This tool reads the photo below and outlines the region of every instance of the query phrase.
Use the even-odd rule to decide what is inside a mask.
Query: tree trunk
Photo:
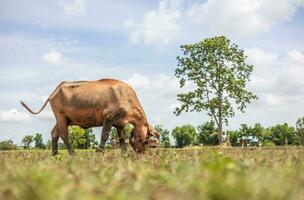
[[[223,142],[223,137],[222,139],[223,131],[223,127],[222,110],[222,92],[221,77],[221,73],[220,66],[217,61],[216,67],[217,65],[217,74],[218,92],[217,96],[218,100],[218,138],[219,144],[222,144]]]
[[[285,144],[287,147],[288,143],[288,139],[286,135],[285,137]]]
[[[222,94],[223,93],[219,92],[218,97],[218,136],[219,144],[222,144],[223,142],[223,137],[222,139],[223,131],[223,126],[222,111]]]
[[[222,144],[223,143],[222,132],[223,134],[223,129],[222,124],[223,126],[221,114],[219,117],[219,121],[218,134],[218,138],[219,144]]]

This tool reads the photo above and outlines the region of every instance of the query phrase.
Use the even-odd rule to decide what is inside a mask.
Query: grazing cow
[[[126,150],[124,131],[125,124],[131,123],[134,127],[129,141],[134,150],[139,153],[143,153],[147,145],[157,146],[158,142],[155,138],[159,138],[159,133],[153,127],[149,126],[145,113],[133,89],[127,84],[121,81],[112,79],[103,79],[95,81],[85,81],[63,82],[58,85],[54,91],[48,98],[41,109],[37,112],[33,112],[22,100],[21,103],[27,110],[33,114],[37,114],[41,112],[49,102],[57,122],[51,132],[52,140],[52,155],[58,154],[58,140],[60,136],[65,144],[69,153],[73,154],[75,153],[69,142],[68,125],[78,125],[83,128],[103,126],[100,144],[97,151],[104,151],[105,143],[108,138],[112,126],[117,128],[120,144],[122,151]]]

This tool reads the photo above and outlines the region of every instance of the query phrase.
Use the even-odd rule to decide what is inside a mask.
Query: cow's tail
[[[35,112],[30,109],[23,101],[20,101],[21,105],[27,109],[30,113],[34,114],[38,114],[44,109],[47,104],[49,100],[50,99],[47,99],[42,107],[39,111]]]

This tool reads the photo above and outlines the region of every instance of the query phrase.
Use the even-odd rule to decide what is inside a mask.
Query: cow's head
[[[155,128],[150,125],[149,124],[148,135],[148,146],[154,148],[159,147],[159,142],[160,134]]]
[[[151,126],[149,124],[149,127],[140,127],[142,128],[134,127],[134,128],[131,134],[131,137],[129,141],[130,144],[135,151],[139,153],[143,153],[145,151],[146,147],[150,147],[154,148],[159,146],[159,141],[160,133],[155,129]]]
[[[145,126],[137,127],[139,126],[134,126],[134,127],[131,134],[131,138],[129,140],[130,145],[131,145],[134,150],[135,151],[139,153],[143,153],[145,151],[148,139],[148,128]]]

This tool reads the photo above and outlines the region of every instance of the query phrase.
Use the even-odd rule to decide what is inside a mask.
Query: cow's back
[[[113,107],[121,106],[126,107],[131,106],[127,104],[139,104],[137,97],[135,93],[131,87],[125,83],[121,81],[112,79],[103,79],[96,81],[86,81],[66,82],[62,83],[60,87],[56,93],[52,95],[52,99],[53,99],[63,106],[56,105],[63,108],[60,109],[64,109],[72,107],[78,109],[104,109],[109,107]]]
[[[60,84],[50,98],[50,103],[55,115],[61,116],[63,115],[70,120],[72,124],[80,125],[84,127],[97,126],[101,125],[107,113],[110,113],[119,108],[124,109],[126,113],[133,113],[133,109],[137,109],[142,110],[142,108],[135,93],[131,87],[125,83],[121,81],[110,79],[104,79],[96,81],[87,81],[65,82]]]

